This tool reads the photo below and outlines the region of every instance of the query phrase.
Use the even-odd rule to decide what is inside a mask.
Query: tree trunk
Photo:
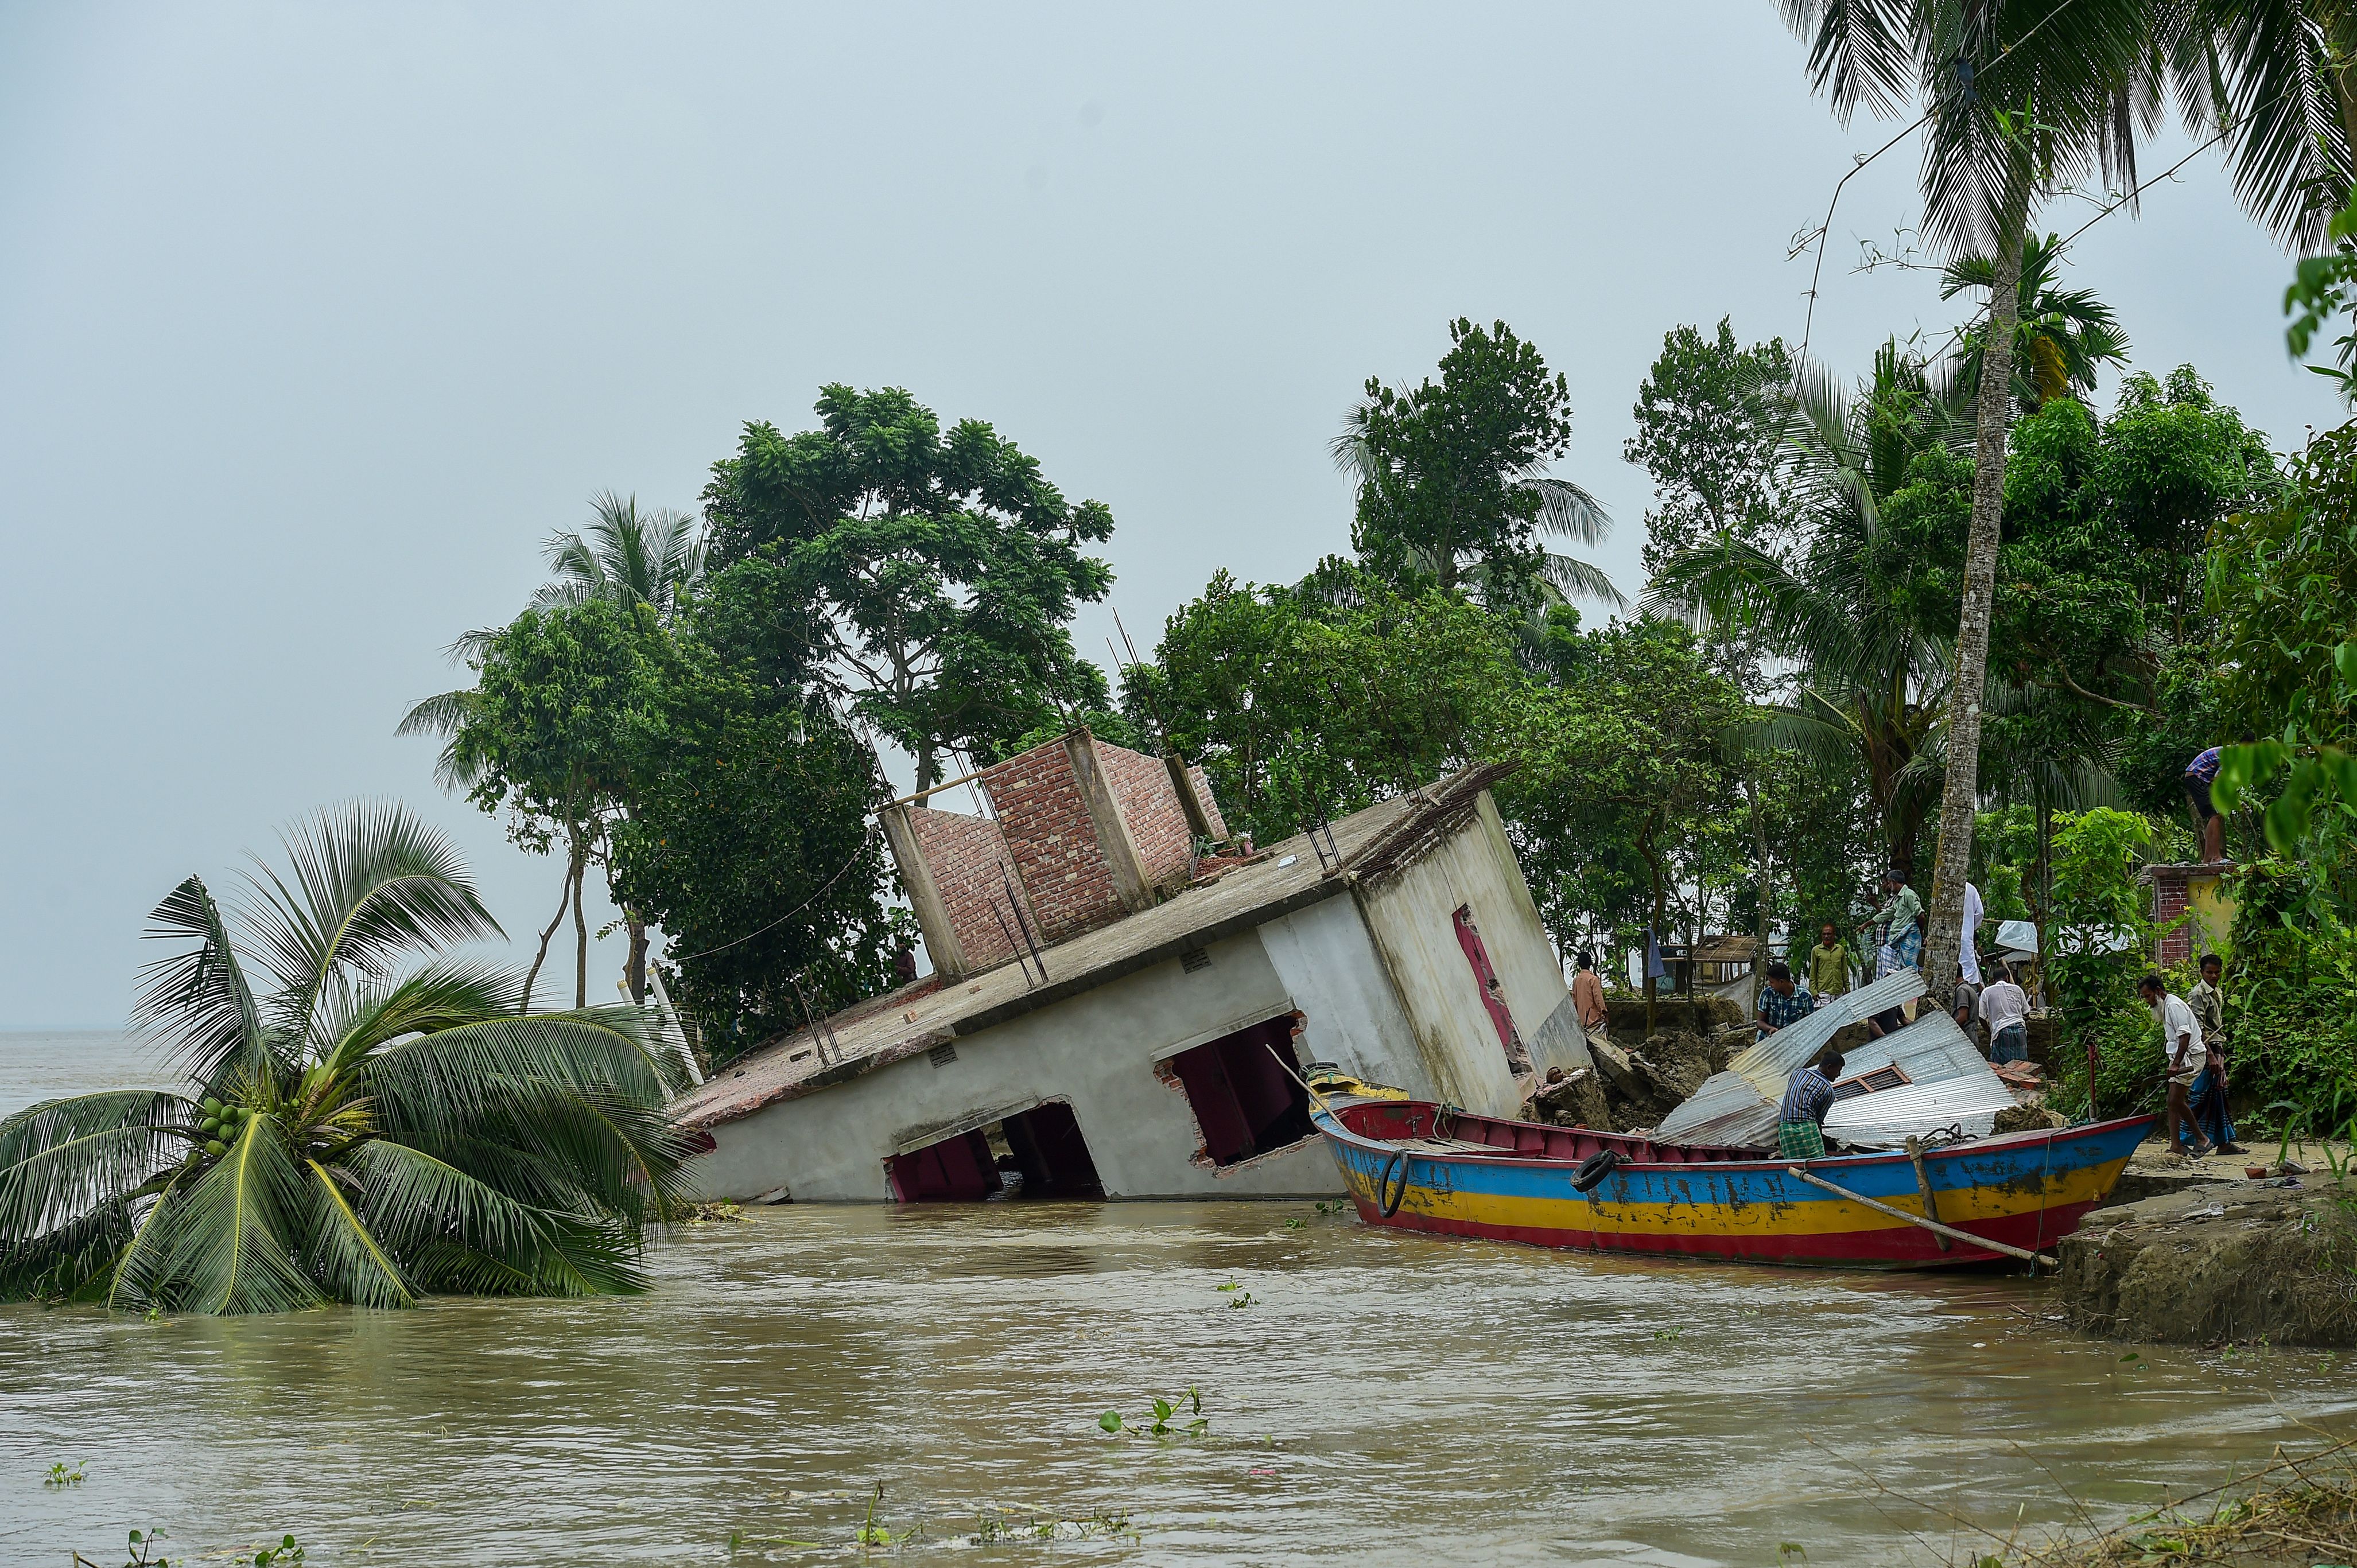
[[[569,864],[561,889],[558,908],[548,925],[540,935],[535,957],[527,974],[522,1012],[528,1013],[536,979],[544,962],[554,931],[563,920],[570,900],[575,873]]]
[[[633,912],[626,909],[624,915],[629,939],[629,953],[626,964],[626,979],[633,1004],[644,1005],[648,990],[647,963],[649,942],[646,923]]]
[[[573,854],[572,886],[572,908],[576,933],[576,1009],[585,1008],[587,1004],[587,983],[588,937],[583,906],[583,885],[586,880],[586,849],[576,841]]]
[[[1657,1028],[1657,980],[1653,972],[1653,952],[1659,943],[1663,923],[1665,918],[1664,891],[1660,865],[1653,852],[1650,825],[1641,835],[1638,846],[1640,854],[1649,867],[1652,897],[1651,919],[1641,961],[1645,1004],[1646,1033],[1649,1037]]]
[[[1953,684],[1949,703],[1944,784],[1923,961],[1926,982],[1943,1011],[1948,1007],[1959,973],[1964,901],[1978,795],[1977,768],[1990,627],[1999,542],[2007,437],[2013,406],[2010,384],[2028,197],[2026,186],[2009,193],[1997,228],[1988,334],[1978,395],[1975,470]]]
[[[1757,787],[1747,782],[1743,787],[1749,802],[1751,827],[1758,868],[1758,892],[1755,922],[1755,972],[1764,972],[1770,932],[1770,854]]]

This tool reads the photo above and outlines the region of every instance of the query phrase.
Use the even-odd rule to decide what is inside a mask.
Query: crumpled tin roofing
[[[1920,973],[1910,968],[1822,1004],[1810,1015],[1763,1038],[1735,1058],[1726,1071],[1712,1075],[1697,1091],[1663,1119],[1652,1136],[1661,1141],[1747,1145],[1773,1143],[1777,1111],[1791,1074],[1815,1058],[1839,1029],[1921,995],[1926,988]]]
[[[1824,1133],[1850,1145],[1895,1146],[1908,1137],[1958,1124],[1966,1134],[1987,1135],[1996,1112],[2017,1103],[2015,1095],[1948,1014],[1934,1010],[1922,1015],[1911,1025],[1860,1049],[1845,1065],[1846,1076],[1890,1063],[1898,1066],[1912,1081],[1901,1086],[1846,1100],[1833,1107],[1824,1124]]]

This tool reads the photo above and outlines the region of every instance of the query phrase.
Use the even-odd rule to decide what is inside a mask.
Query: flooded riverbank
[[[436,1302],[417,1312],[148,1322],[81,1310],[0,1309],[0,1562],[46,1562],[120,1546],[124,1530],[158,1526],[192,1555],[296,1532],[321,1563],[808,1563],[856,1555],[874,1486],[898,1554],[978,1552],[979,1560],[1254,1563],[1304,1557],[1408,1564],[1434,1560],[1770,1563],[1792,1541],[1816,1564],[1937,1560],[1961,1536],[1869,1482],[1996,1523],[2063,1524],[2080,1503],[2101,1517],[2222,1478],[2309,1420],[2341,1432],[2357,1424],[2357,1388],[2339,1359],[2314,1353],[2127,1352],[2047,1323],[2044,1288],[1997,1276],[1861,1276],[1645,1264],[1374,1233],[1308,1204],[775,1208],[677,1233],[658,1255],[651,1295],[598,1302]],[[1211,1425],[1202,1438],[1107,1436],[1103,1412],[1139,1418],[1193,1386]],[[0,1111],[33,1099],[22,1036],[0,1040]],[[136,1070],[96,1051],[83,1057],[93,1080],[136,1079]],[[80,1487],[44,1489],[40,1474],[54,1461],[84,1465]],[[1063,1521],[1049,1542],[998,1533],[1024,1520]]]

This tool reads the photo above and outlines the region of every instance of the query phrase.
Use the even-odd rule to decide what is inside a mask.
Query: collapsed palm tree
[[[292,882],[264,868],[244,908],[226,914],[199,877],[185,880],[154,911],[148,936],[188,945],[145,970],[134,1026],[166,1047],[189,1080],[185,1091],[124,1090],[52,1100],[0,1121],[0,1299],[60,1298],[210,1313],[274,1312],[330,1302],[405,1307],[425,1293],[585,1295],[640,1290],[644,1228],[678,1204],[690,1145],[664,1110],[684,1068],[638,1007],[618,1006],[524,1015],[522,983],[509,972],[435,955],[453,943],[500,933],[447,841],[399,806],[361,806],[322,816],[286,838]],[[270,981],[256,992],[249,963]]]

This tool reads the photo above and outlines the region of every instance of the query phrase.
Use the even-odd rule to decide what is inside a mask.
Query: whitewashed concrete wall
[[[1300,1047],[1307,1060],[1329,1061],[1368,1082],[1403,1089],[1417,1099],[1442,1099],[1437,1080],[1423,1059],[1415,1036],[1354,898],[1338,896],[1259,927],[1261,941],[1275,971],[1307,1020]]]
[[[1484,1004],[1480,986],[1457,937],[1452,915],[1460,905],[1469,908],[1499,979],[1504,1001],[1540,1072],[1555,1064],[1569,1069],[1587,1063],[1586,1045],[1567,1033],[1543,1047],[1539,1028],[1569,992],[1493,802],[1485,791],[1472,822],[1400,871],[1361,890],[1369,926],[1388,963],[1424,1065],[1435,1082],[1437,1097],[1490,1115],[1512,1115],[1522,1095]]]
[[[921,1055],[802,1099],[783,1101],[712,1130],[717,1147],[700,1163],[699,1185],[711,1197],[751,1197],[785,1187],[796,1201],[888,1200],[885,1158],[1052,1099],[1070,1101],[1108,1197],[1326,1197],[1343,1191],[1330,1154],[1318,1138],[1217,1172],[1191,1159],[1202,1138],[1184,1095],[1157,1078],[1153,1065],[1175,1053],[1297,1006],[1254,933],[1213,944],[1209,967],[1189,974],[1174,960],[957,1041],[957,1060],[938,1069]]]

